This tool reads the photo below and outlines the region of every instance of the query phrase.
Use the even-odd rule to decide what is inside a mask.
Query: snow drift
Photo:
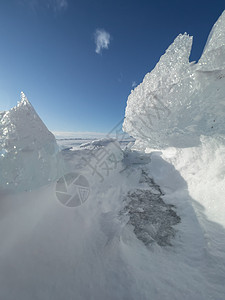
[[[33,188],[38,187],[58,178],[61,167],[61,161],[55,138],[51,132],[47,128],[41,120],[22,91],[21,96],[21,100],[17,106],[8,111],[0,113],[0,191],[3,192],[7,190],[13,191],[20,190],[29,190]]]
[[[225,113],[225,11],[223,13],[213,28],[210,34],[201,58],[197,64],[188,62],[192,45],[192,38],[187,34],[180,34],[169,47],[159,61],[155,68],[145,76],[143,82],[133,90],[128,98],[123,129],[136,139],[136,145],[142,148],[149,146],[152,148],[162,148],[170,146],[179,147],[190,147],[200,145],[200,139],[201,135],[209,136],[213,137],[225,134],[225,121],[224,117]]]

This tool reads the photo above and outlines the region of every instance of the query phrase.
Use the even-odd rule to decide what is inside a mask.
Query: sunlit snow
[[[225,158],[225,26],[225,11],[213,28],[199,63],[189,63],[192,39],[187,33],[179,35],[161,58],[154,70],[146,75],[143,82],[132,91],[128,99],[123,129],[136,140],[99,135],[79,139],[73,135],[57,133],[58,141],[43,123],[23,93],[19,104],[9,111],[0,113],[0,300],[51,300],[119,300],[123,299],[136,300],[182,300],[225,300]]]

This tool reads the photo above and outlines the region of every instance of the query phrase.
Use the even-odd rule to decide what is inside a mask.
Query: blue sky
[[[191,60],[198,60],[200,56],[212,26],[225,8],[225,2],[217,0],[211,1],[169,1],[95,0],[8,0],[0,2],[0,110],[8,109],[17,104],[20,96],[20,91],[24,91],[38,113],[50,130],[59,131],[84,131],[107,132],[123,118],[127,99],[133,83],[139,84],[146,73],[152,70],[159,59],[178,34],[186,32],[194,36],[194,41]]]

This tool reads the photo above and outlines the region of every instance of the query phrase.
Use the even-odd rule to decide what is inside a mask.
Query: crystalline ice
[[[0,191],[9,190],[28,190],[42,185],[57,178],[60,172],[60,158],[55,138],[51,132],[49,132],[47,128],[41,120],[23,93],[21,93],[21,100],[17,106],[6,112],[2,112],[0,115]]]
[[[225,10],[213,27],[210,33],[206,44],[201,58],[198,64],[198,68],[208,71],[216,70],[220,70],[221,68],[225,68],[225,58],[224,60],[225,54],[224,56],[225,50]]]
[[[225,15],[224,12],[213,28],[201,58],[197,64],[190,63],[189,58],[193,39],[186,34],[178,36],[173,43],[167,50],[153,70],[145,76],[143,82],[132,91],[128,98],[123,129],[136,139],[136,143],[144,149],[147,145],[152,148],[160,148],[169,146],[182,147],[187,147],[199,145],[201,135],[211,136],[216,135],[225,134],[224,118],[225,110]]]

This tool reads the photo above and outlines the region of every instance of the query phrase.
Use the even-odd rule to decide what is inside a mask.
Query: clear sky
[[[225,0],[203,1],[194,0],[184,1],[141,0],[137,1],[127,0],[28,0],[1,0],[0,8],[0,110],[8,109],[15,105],[20,97],[20,91],[24,91],[31,103],[50,130],[61,131],[84,131],[107,132],[123,118],[127,99],[133,84],[139,84],[147,72],[151,71],[161,56],[179,33],[186,32],[194,36],[194,42],[191,60],[198,60],[200,56],[210,30],[213,25],[225,8]]]

